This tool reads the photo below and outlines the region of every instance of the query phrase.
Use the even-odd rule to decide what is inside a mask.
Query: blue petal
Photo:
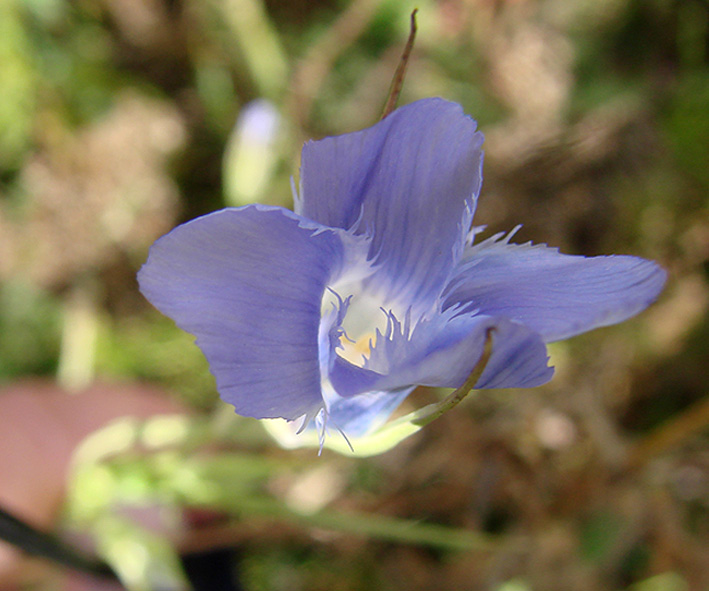
[[[160,311],[174,319],[181,328],[195,335],[216,379],[218,389],[224,400],[234,405],[239,414],[260,418],[283,418],[291,420],[317,412],[323,405],[318,354],[318,335],[322,294],[328,281],[339,272],[348,247],[345,232],[323,228],[284,209],[262,206],[247,206],[242,208],[221,210],[178,227],[155,243],[139,276],[141,291]]]
[[[390,391],[379,391],[367,392],[357,396],[346,398],[335,395],[330,399],[328,413],[330,423],[340,429],[349,437],[360,437],[382,426],[400,404],[413,391],[414,385],[400,390]]]
[[[410,331],[394,318],[385,334],[378,334],[375,345],[364,367],[360,368],[339,357],[330,372],[331,383],[342,397],[351,397],[370,390],[392,390],[415,385],[456,388],[463,384],[482,356],[487,332],[493,328],[493,344],[492,355],[475,388],[535,387],[551,379],[554,370],[547,365],[548,359],[546,348],[539,335],[523,325],[504,318],[473,314],[462,314],[449,310],[430,319],[422,320]]]
[[[465,306],[484,314],[507,317],[524,324],[542,336],[546,342],[563,339],[595,328],[620,322],[640,312],[656,299],[664,284],[666,273],[653,262],[631,256],[611,256],[591,257],[563,255],[556,250],[542,245],[520,245],[510,244],[496,236],[468,249],[445,292],[444,309],[449,306]]]
[[[482,134],[476,131],[476,123],[464,114],[460,106],[440,99],[424,99],[399,109],[369,129],[306,144],[303,150],[301,170],[301,200],[297,202],[297,212],[324,225],[372,234],[370,258],[376,258],[381,269],[373,279],[391,299],[404,292],[409,302],[424,308],[431,305],[461,254],[481,184]]]

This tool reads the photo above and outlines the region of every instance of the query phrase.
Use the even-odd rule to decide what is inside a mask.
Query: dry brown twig
[[[418,9],[414,9],[411,14],[410,21],[410,31],[408,39],[393,78],[388,97],[380,119],[387,117],[395,108],[402,89],[407,67],[414,44],[417,29],[416,16]]]

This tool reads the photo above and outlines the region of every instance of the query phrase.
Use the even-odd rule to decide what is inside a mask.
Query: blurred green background
[[[156,502],[179,509],[198,506],[211,515],[198,543],[169,540],[180,551],[237,548],[232,559],[244,589],[256,591],[394,589],[589,590],[677,591],[709,588],[709,451],[707,447],[709,334],[709,6],[705,0],[22,0],[1,0],[0,5],[0,379],[6,391],[32,377],[71,393],[97,383],[157,385],[198,416],[183,432],[200,433],[192,443],[170,440],[172,459],[130,454],[111,465],[101,522],[83,492],[71,497],[62,528],[83,530],[105,542],[98,552],[114,565],[123,559],[107,547],[120,533],[109,519],[115,506]],[[669,282],[659,302],[633,321],[550,346],[556,377],[541,389],[481,392],[399,447],[379,457],[359,460],[324,452],[281,450],[262,433],[256,421],[234,419],[218,405],[212,377],[191,338],[153,310],[137,291],[135,275],[153,241],[179,222],[224,206],[256,201],[290,207],[302,141],[364,128],[378,120],[405,41],[412,8],[418,8],[419,31],[399,104],[434,95],[461,103],[486,135],[485,180],[475,223],[492,233],[523,225],[515,240],[545,242],[577,254],[627,253],[657,260],[669,271]],[[439,393],[420,388],[404,410],[431,402]],[[193,485],[162,478],[181,469]],[[0,435],[1,446],[11,453],[14,443]],[[25,417],[31,439],[33,417]]]

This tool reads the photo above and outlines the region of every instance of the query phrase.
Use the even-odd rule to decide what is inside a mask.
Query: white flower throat
[[[343,330],[339,342],[340,346],[337,350],[337,354],[344,359],[357,366],[362,367],[375,345],[378,331],[385,335],[388,320],[387,313],[389,307],[384,307],[382,297],[363,288],[362,282],[344,284],[336,284],[331,288],[325,291],[322,302],[321,313],[323,318],[334,309],[338,309],[343,305],[347,305],[346,314],[341,326]]]

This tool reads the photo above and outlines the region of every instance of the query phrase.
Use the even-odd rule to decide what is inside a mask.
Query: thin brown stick
[[[630,448],[626,463],[626,469],[638,469],[645,465],[655,458],[662,455],[679,446],[691,438],[696,436],[701,432],[709,428],[709,397],[705,397],[695,403],[678,416],[671,419],[662,424],[653,431]]]
[[[418,9],[414,9],[411,14],[410,21],[410,31],[408,39],[393,78],[388,98],[380,119],[387,117],[395,108],[402,89],[408,63],[414,44],[417,29],[416,16]]]

